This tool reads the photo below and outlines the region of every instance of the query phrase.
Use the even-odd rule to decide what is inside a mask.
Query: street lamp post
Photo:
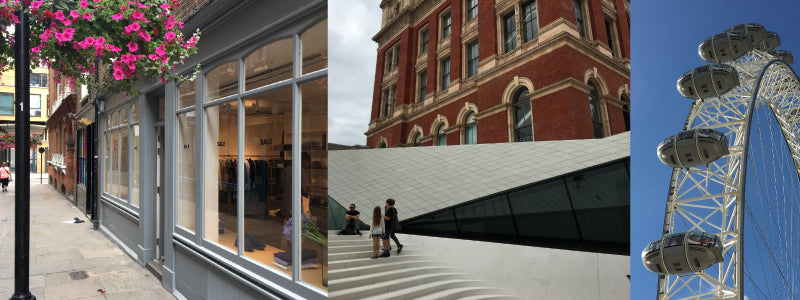
[[[30,50],[29,39],[30,29],[28,15],[25,11],[27,5],[23,4],[16,12],[19,22],[15,26],[15,77],[16,83],[15,128],[18,132],[15,137],[15,144],[18,151],[15,151],[15,158],[18,169],[16,174],[23,174],[17,177],[15,196],[15,291],[10,300],[33,300],[37,298],[31,294],[29,287],[30,235],[30,165],[28,161],[28,153],[30,142]]]
[[[44,167],[44,158],[43,153],[45,152],[45,148],[44,147],[40,147],[38,150],[38,151],[42,156],[40,160],[41,160],[40,179],[40,184],[43,184],[43,174],[45,170]]]

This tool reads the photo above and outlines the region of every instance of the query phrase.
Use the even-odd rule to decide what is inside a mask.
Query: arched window
[[[592,82],[588,82],[591,89],[589,95],[589,99],[590,111],[593,128],[594,134],[594,138],[603,138],[603,124],[602,124],[600,108],[599,97],[597,89]]]
[[[420,142],[421,136],[422,135],[418,132],[415,132],[412,139],[412,145],[413,147],[417,147],[421,146],[421,140]]]
[[[477,137],[476,118],[474,112],[470,112],[465,119],[464,144],[477,144]]]
[[[528,99],[528,88],[521,88],[516,94],[514,102],[514,133],[515,141],[518,142],[532,141],[533,136],[532,129],[531,107],[530,102]]]
[[[622,98],[623,105],[622,107],[623,115],[625,126],[626,131],[630,131],[630,101],[628,96],[626,95],[622,95],[621,100]]]
[[[437,133],[437,137],[436,141],[437,141],[436,145],[439,146],[443,146],[447,144],[446,139],[446,132],[445,134],[446,125],[443,123],[438,126]]]
[[[378,143],[377,148],[386,148],[386,143],[385,143],[382,141]]]

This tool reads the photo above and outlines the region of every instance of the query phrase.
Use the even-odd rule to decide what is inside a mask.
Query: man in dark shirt
[[[390,245],[389,238],[395,241],[398,248],[397,253],[398,254],[402,251],[403,245],[399,241],[394,232],[399,228],[399,223],[397,211],[394,207],[395,203],[395,199],[386,199],[385,212],[383,217],[385,222],[384,228],[383,245],[384,252],[380,257],[390,257]]]
[[[346,220],[343,229],[339,233],[339,235],[356,235],[354,234],[362,235],[359,230],[358,222],[360,213],[355,209],[355,204],[350,204],[349,211],[347,211],[345,216]]]

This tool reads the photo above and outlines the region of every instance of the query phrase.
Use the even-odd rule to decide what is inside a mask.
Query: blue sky
[[[631,14],[632,80],[632,109],[631,254],[631,299],[654,299],[657,282],[656,275],[645,270],[641,261],[641,251],[648,243],[660,236],[671,169],[660,163],[656,156],[656,146],[663,139],[681,130],[691,104],[690,100],[683,97],[676,91],[676,81],[684,71],[707,64],[697,56],[697,46],[706,38],[740,23],[758,23],[780,35],[782,45],[777,49],[790,50],[795,56],[795,61],[800,60],[800,31],[798,27],[800,16],[800,2],[788,1],[633,1]],[[793,63],[791,67],[798,69],[797,63]]]

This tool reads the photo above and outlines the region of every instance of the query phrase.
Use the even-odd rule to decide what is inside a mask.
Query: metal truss
[[[738,69],[740,85],[721,97],[697,100],[691,107],[683,129],[712,128],[724,132],[729,142],[729,155],[706,166],[685,169],[673,168],[669,189],[662,235],[687,231],[701,231],[715,234],[722,239],[724,261],[700,273],[685,275],[659,275],[657,299],[741,299],[744,273],[742,251],[745,179],[750,126],[753,110],[765,106],[774,113],[794,161],[795,169],[800,170],[800,100],[800,85],[794,71],[784,62],[765,52],[754,50],[743,57],[728,64]]]

